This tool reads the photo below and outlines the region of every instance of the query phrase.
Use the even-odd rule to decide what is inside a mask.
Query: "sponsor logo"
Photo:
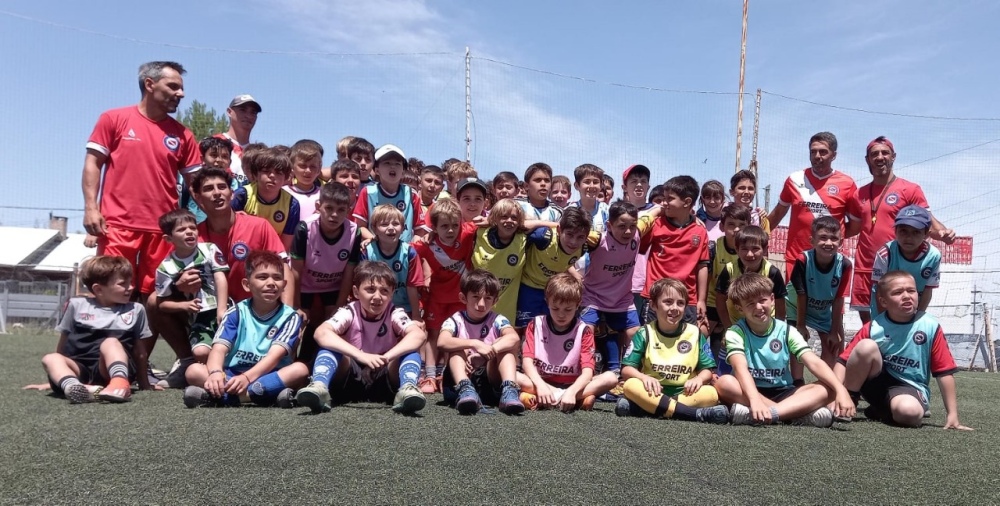
[[[338,259],[342,261],[347,260],[349,256],[349,252],[347,249],[343,249],[338,252]]]
[[[279,223],[284,221],[285,220],[285,216],[283,212],[279,210],[274,212],[273,217],[274,221]]]
[[[134,311],[129,311],[129,312],[121,314],[120,317],[123,323],[127,325],[131,325],[133,323],[134,319]]]
[[[921,275],[923,279],[929,279],[933,270],[929,267],[925,268],[921,270]]]
[[[927,334],[922,331],[916,331],[913,336],[913,342],[918,345],[922,345],[926,343],[927,339]]]
[[[519,259],[517,255],[513,254],[512,254],[507,257],[507,261],[508,265],[513,266],[517,264]]]
[[[779,353],[782,349],[782,344],[780,340],[776,339],[770,341],[769,346],[770,350],[774,353]]]
[[[576,340],[571,338],[565,341],[563,347],[566,352],[568,352],[572,350],[574,346]]]
[[[688,353],[692,350],[692,346],[690,342],[686,341],[681,341],[683,342],[678,343],[677,349],[679,353],[684,354]]]
[[[232,246],[231,250],[232,254],[236,259],[241,261],[245,260],[249,253],[249,248],[244,242],[238,242]]]
[[[895,193],[891,193],[885,197],[885,203],[888,205],[895,205],[899,200],[899,195]]]
[[[178,137],[170,135],[165,135],[163,139],[163,144],[169,151],[173,152],[177,152],[180,145],[180,141]]]
[[[835,195],[839,194],[839,187],[835,186],[831,186],[827,187],[827,193],[830,195]]]

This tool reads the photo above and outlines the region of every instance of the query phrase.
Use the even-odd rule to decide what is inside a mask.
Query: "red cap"
[[[627,180],[629,175],[634,171],[644,172],[647,176],[647,178],[651,177],[651,171],[645,166],[640,164],[636,164],[631,166],[624,170],[623,175],[622,184],[625,184]]]
[[[884,136],[879,136],[873,140],[869,143],[866,149],[866,156],[872,147],[877,144],[885,144],[890,148],[891,152],[895,153],[893,143],[889,139]]]

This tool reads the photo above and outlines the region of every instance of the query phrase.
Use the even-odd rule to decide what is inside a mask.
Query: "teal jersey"
[[[265,315],[257,315],[251,308],[252,299],[247,299],[236,304],[228,310],[213,340],[213,345],[222,344],[229,348],[224,362],[225,367],[237,374],[247,371],[258,363],[272,347],[279,346],[286,351],[276,369],[290,365],[292,361],[292,354],[296,347],[301,326],[301,318],[296,311],[287,305],[281,304],[270,313]]]
[[[412,189],[407,185],[401,183],[395,195],[390,196],[384,192],[378,183],[372,182],[365,186],[365,194],[367,198],[368,217],[378,205],[389,204],[402,212],[404,228],[400,235],[401,241],[408,242],[412,241],[415,230],[415,224]],[[369,224],[370,229],[374,229],[373,225]]]
[[[746,357],[749,371],[758,388],[774,388],[791,386],[793,382],[790,370],[789,363],[792,356],[800,360],[802,355],[810,350],[807,343],[794,327],[790,327],[783,321],[772,319],[771,327],[765,335],[758,335],[752,331],[744,319],[739,320],[727,330],[725,339],[727,352],[726,361],[728,362],[733,355],[740,354]]]
[[[835,299],[845,297],[853,271],[851,262],[840,253],[836,254],[830,266],[824,272],[817,264],[814,250],[807,250],[800,255],[792,269],[791,280],[794,290],[789,290],[786,306],[789,320],[797,321],[797,294],[805,294],[807,299],[806,325],[821,332],[831,332],[832,306]]]
[[[905,259],[899,249],[897,241],[893,240],[878,250],[875,257],[872,272],[872,282],[871,315],[877,314],[877,289],[878,283],[882,276],[891,271],[900,270],[910,273],[915,279],[917,291],[922,294],[926,288],[935,288],[939,286],[940,280],[940,273],[941,253],[937,248],[925,241],[922,245],[916,260]]]
[[[421,266],[416,252],[408,242],[401,241],[395,251],[389,254],[383,254],[377,240],[372,240],[361,252],[361,259],[385,264],[389,266],[396,278],[396,284],[394,289],[392,302],[395,307],[403,308],[409,314],[412,310],[406,286],[416,278],[419,278],[422,285],[423,279],[422,272],[410,272],[414,270],[420,270]]]

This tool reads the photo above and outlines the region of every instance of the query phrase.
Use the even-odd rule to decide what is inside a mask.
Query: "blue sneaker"
[[[711,406],[713,407],[698,408],[696,411],[696,417],[699,422],[717,424],[725,424],[729,422],[730,414],[728,408],[724,405]]]
[[[466,379],[461,381],[457,386],[458,394],[458,398],[456,404],[456,408],[460,414],[467,415],[472,415],[477,413],[482,405],[480,398],[470,381]]]
[[[615,409],[614,411],[616,415],[620,417],[643,417],[649,415],[636,404],[623,396],[621,396],[616,403]]]
[[[502,387],[502,391],[499,404],[500,411],[509,415],[514,415],[522,413],[526,408],[519,398],[520,390],[514,381],[504,381]]]

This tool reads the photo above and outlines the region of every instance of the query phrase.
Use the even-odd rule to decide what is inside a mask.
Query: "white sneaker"
[[[328,412],[331,408],[330,403],[331,399],[327,386],[321,382],[313,381],[307,386],[298,390],[294,397],[295,402],[300,406],[309,407],[313,413]]]
[[[834,418],[832,411],[825,407],[820,407],[808,415],[799,418],[791,422],[795,425],[810,425],[822,428],[827,428],[832,426]]]
[[[426,398],[415,385],[408,384],[401,386],[394,398],[394,404],[392,408],[396,413],[412,414],[424,408],[426,404]]]
[[[750,425],[754,423],[748,406],[736,403],[732,405],[730,411],[731,421],[732,425]]]

